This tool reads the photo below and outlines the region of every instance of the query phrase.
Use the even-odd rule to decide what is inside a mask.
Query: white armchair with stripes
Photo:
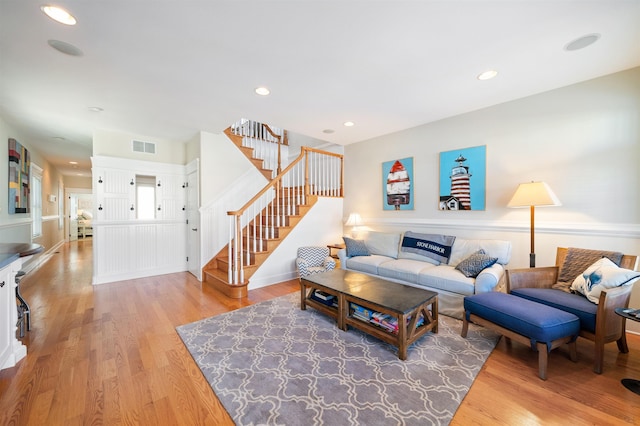
[[[297,253],[296,264],[300,278],[316,273],[328,271],[335,269],[336,263],[334,259],[329,256],[329,247],[311,246],[306,247],[299,247]]]

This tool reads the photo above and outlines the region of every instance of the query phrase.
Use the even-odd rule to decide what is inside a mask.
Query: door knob
[[[192,231],[197,231],[197,228],[192,228]]]

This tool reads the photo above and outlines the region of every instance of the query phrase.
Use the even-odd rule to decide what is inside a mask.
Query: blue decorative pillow
[[[438,261],[442,263],[447,263],[451,255],[452,247],[456,237],[436,234],[424,234],[407,231],[404,235],[401,247],[401,252],[408,252],[418,254]]]
[[[461,261],[455,268],[464,274],[467,278],[476,278],[482,270],[486,268],[491,266],[497,262],[497,258],[491,257],[485,253],[482,248],[471,255],[467,258]]]
[[[346,251],[347,257],[364,256],[370,256],[368,248],[363,240],[358,240],[346,237],[343,237],[346,247]]]

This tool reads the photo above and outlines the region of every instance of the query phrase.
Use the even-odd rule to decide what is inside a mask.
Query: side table
[[[616,308],[614,312],[624,318],[639,322],[640,322],[640,314],[640,309],[630,309]],[[640,380],[633,379],[629,378],[625,378],[621,380],[622,385],[624,386],[629,390],[639,395],[640,395]]]
[[[339,257],[338,259],[337,251],[334,255],[333,250],[337,250],[338,251],[341,249],[345,248],[345,244],[337,243],[333,244],[326,245],[328,246],[330,258],[331,256],[336,262],[336,267],[340,269]]]

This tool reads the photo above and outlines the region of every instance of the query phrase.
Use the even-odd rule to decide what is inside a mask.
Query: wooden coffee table
[[[388,281],[360,273],[343,270],[334,270],[308,276],[300,280],[301,290],[301,309],[305,310],[310,306],[336,319],[338,327],[346,331],[349,326],[358,329],[398,348],[398,357],[402,360],[406,359],[408,346],[430,331],[438,333],[438,306],[437,293],[427,290]],[[392,332],[372,322],[363,320],[354,315],[353,303],[365,309],[390,316],[398,323],[397,332]],[[338,300],[337,306],[328,306],[309,297],[316,289],[332,295]],[[421,316],[424,320],[418,325]]]

